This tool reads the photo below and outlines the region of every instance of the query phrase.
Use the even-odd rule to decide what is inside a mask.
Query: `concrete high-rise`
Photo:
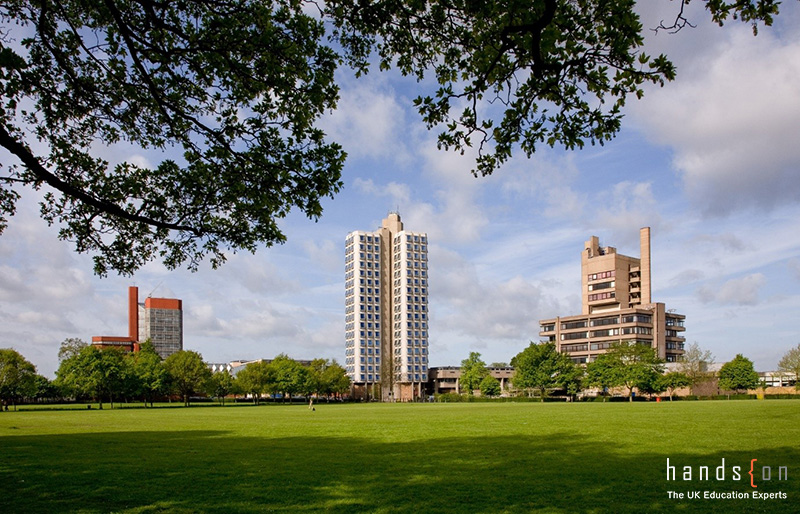
[[[684,352],[685,338],[683,334],[685,316],[666,309],[664,303],[653,303],[651,297],[650,227],[640,229],[640,258],[617,254],[615,247],[601,247],[598,238],[593,236],[586,242],[581,261],[582,283],[582,315],[540,320],[540,335],[555,343],[560,352],[568,353],[575,362],[582,363],[589,362],[615,344],[624,341],[650,346],[655,349],[659,357],[669,362],[679,361]]]
[[[356,388],[369,393],[379,385],[381,399],[406,401],[422,396],[428,377],[428,243],[426,234],[405,231],[399,214],[391,213],[383,220],[381,228],[374,232],[355,231],[348,234],[345,243],[345,315],[346,367],[348,375]]]

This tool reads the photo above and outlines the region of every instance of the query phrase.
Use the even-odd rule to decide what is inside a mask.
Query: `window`
[[[615,287],[615,281],[609,281],[611,282],[606,282],[594,284],[590,284],[588,287],[589,292],[590,291],[606,289]]]

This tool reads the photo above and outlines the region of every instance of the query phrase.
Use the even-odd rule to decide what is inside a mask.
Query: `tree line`
[[[226,370],[212,372],[198,352],[186,350],[179,351],[162,360],[149,340],[142,343],[140,351],[130,353],[114,348],[99,349],[78,339],[70,338],[62,342],[59,352],[60,364],[53,381],[37,374],[35,366],[14,349],[0,349],[0,399],[5,407],[32,400],[96,400],[102,410],[105,401],[112,405],[116,402],[141,401],[152,406],[154,401],[177,396],[188,406],[192,397],[201,395],[216,398],[223,404],[228,395],[251,395],[256,403],[263,394],[280,395],[286,399],[298,394],[306,396],[328,397],[341,395],[349,392],[350,384],[344,368],[334,361],[325,359],[314,359],[307,367],[282,354],[270,362],[260,361],[248,364],[235,376]]]
[[[522,394],[544,398],[553,393],[571,397],[588,388],[597,388],[605,398],[612,389],[623,388],[631,402],[635,394],[652,395],[667,392],[671,399],[677,389],[685,387],[692,388],[717,376],[719,389],[739,392],[764,386],[754,368],[752,361],[740,354],[722,366],[717,374],[706,367],[715,359],[710,351],[703,350],[695,343],[687,348],[683,361],[679,362],[676,371],[665,373],[665,363],[650,346],[620,341],[584,367],[574,363],[568,355],[557,351],[555,343],[550,342],[532,343],[510,361],[515,370],[510,383]],[[490,374],[478,352],[472,352],[461,364],[460,388],[470,395],[476,390],[486,397],[500,395],[499,384]],[[779,371],[800,376],[800,344],[787,352],[778,364]]]

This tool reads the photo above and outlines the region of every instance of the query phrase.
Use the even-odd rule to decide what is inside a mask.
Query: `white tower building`
[[[382,227],[374,232],[354,231],[347,236],[345,247],[345,316],[346,368],[358,394],[377,396],[384,400],[406,401],[421,397],[424,383],[428,380],[428,283],[427,234],[405,231],[399,214],[391,213],[382,223]]]

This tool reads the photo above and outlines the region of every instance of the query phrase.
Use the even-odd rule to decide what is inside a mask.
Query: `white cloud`
[[[759,303],[759,292],[766,282],[765,276],[760,273],[755,273],[741,278],[729,280],[718,286],[710,285],[706,285],[698,289],[697,294],[701,301],[705,303],[713,302],[728,305],[755,305]]]
[[[651,184],[647,182],[641,182],[623,181],[614,185],[610,191],[599,194],[597,198],[593,199],[593,203],[598,206],[592,225],[602,227],[609,232],[616,245],[639,243],[639,229],[648,226],[655,232],[662,231],[663,227],[662,219],[658,212],[658,204],[653,193]]]
[[[403,135],[404,111],[398,102],[394,91],[380,74],[367,76],[355,83],[341,76],[347,87],[342,89],[336,111],[321,120],[320,125],[332,140],[342,144],[344,150],[350,158],[376,158],[403,161],[408,154]]]
[[[541,287],[521,276],[515,276],[503,281],[487,280],[473,264],[454,252],[431,246],[431,267],[437,271],[431,275],[431,301],[436,307],[432,311],[432,332],[449,332],[472,341],[505,339],[522,342],[538,337],[540,313],[555,301],[544,294]]]
[[[303,242],[303,246],[307,252],[309,261],[316,266],[319,266],[328,271],[340,271],[343,264],[342,259],[341,250],[339,246],[329,239],[325,239],[318,243],[312,240],[307,240]]]
[[[800,39],[777,40],[773,32],[764,29],[754,38],[748,26],[737,26],[724,31],[726,39],[717,46],[702,49],[701,53],[712,51],[703,65],[679,70],[679,78],[667,87],[648,91],[645,101],[634,104],[633,112],[650,129],[653,140],[674,148],[674,165],[680,173],[689,199],[706,214],[715,215],[725,214],[745,208],[771,209],[778,205],[795,202],[800,192],[800,146],[796,142],[800,116],[800,100],[796,86],[800,81]]]

